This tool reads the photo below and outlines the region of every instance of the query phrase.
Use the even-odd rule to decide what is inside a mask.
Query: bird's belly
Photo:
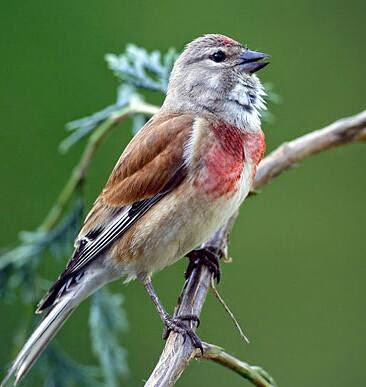
[[[175,262],[189,252],[210,238],[234,213],[250,190],[252,167],[248,166],[243,170],[234,190],[219,197],[212,198],[197,191],[192,182],[184,184],[171,194],[165,197],[150,210],[146,215],[145,221],[137,223],[129,247],[130,257],[125,263],[130,279],[141,274],[150,274],[163,268]]]

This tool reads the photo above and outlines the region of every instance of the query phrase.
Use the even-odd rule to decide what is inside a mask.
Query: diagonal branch
[[[366,140],[366,110],[359,114],[339,120],[324,128],[309,133],[296,139],[283,144],[271,153],[260,163],[253,186],[253,190],[261,188],[290,167],[310,156],[332,148]],[[171,331],[158,362],[144,387],[173,386],[193,358],[199,356],[189,340],[184,341],[181,335]],[[191,275],[186,282],[176,308],[176,314],[195,314],[199,316],[206,298],[210,284],[211,275],[208,269],[203,266],[193,270]],[[235,214],[223,228],[218,231],[210,241],[206,243],[205,247],[209,246],[221,251],[226,255],[228,244],[228,235],[238,214]],[[235,371],[238,360],[228,355],[219,361],[209,354],[203,355],[208,359],[213,360]],[[273,382],[258,384],[252,378],[251,382],[258,386],[273,386]]]
[[[316,130],[289,142],[283,144],[263,159],[259,166],[253,188],[258,189],[264,186],[281,173],[308,157],[326,150],[356,142],[366,141],[366,110],[356,115],[338,120],[322,129]]]

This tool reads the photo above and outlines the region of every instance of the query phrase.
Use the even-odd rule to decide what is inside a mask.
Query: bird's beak
[[[255,73],[269,64],[269,62],[262,61],[262,59],[270,57],[267,54],[247,49],[240,57],[239,65],[241,70],[251,74]]]

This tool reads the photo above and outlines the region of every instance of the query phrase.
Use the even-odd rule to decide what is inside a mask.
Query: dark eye
[[[220,50],[216,52],[210,56],[210,59],[214,61],[215,62],[221,62],[225,60],[226,58],[226,54],[222,51]]]

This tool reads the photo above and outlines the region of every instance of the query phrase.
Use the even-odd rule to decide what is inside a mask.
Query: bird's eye
[[[220,50],[216,52],[211,55],[210,58],[212,60],[215,62],[221,62],[225,60],[226,58],[226,54],[222,51]]]

